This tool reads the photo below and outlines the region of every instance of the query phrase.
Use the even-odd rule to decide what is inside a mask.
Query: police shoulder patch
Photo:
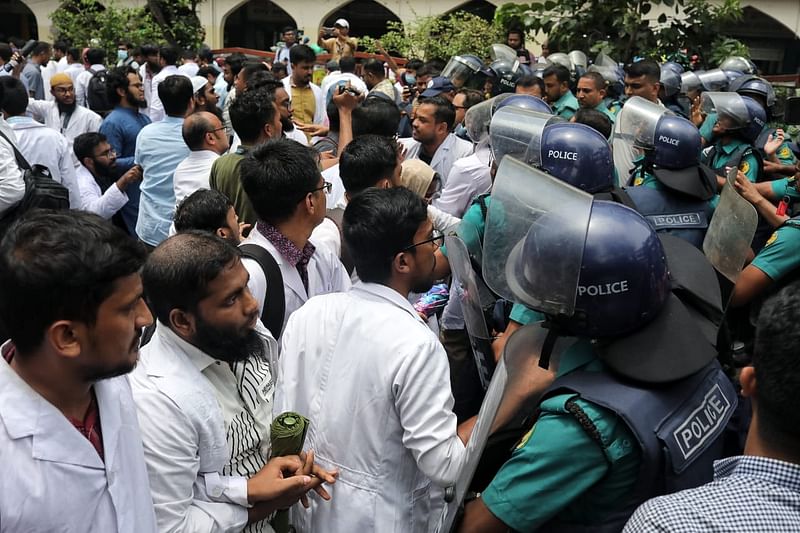
[[[641,186],[644,180],[643,179],[641,176],[634,178],[634,186]]]
[[[522,438],[518,444],[515,449],[520,449],[525,446],[525,445],[530,439],[534,431],[535,427],[535,424]]]
[[[783,146],[779,151],[778,153],[778,157],[786,159],[787,158],[791,157],[791,151],[788,146]]]
[[[750,169],[750,167],[749,162],[745,161],[742,161],[739,167],[739,168],[742,172],[746,174]]]
[[[765,247],[771,245],[777,239],[778,235],[778,233],[777,232],[773,232],[773,233],[766,242],[765,245]]]

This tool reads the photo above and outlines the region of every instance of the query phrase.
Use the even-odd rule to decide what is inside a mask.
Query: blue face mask
[[[415,84],[416,80],[416,79],[415,75],[404,73],[403,78],[405,85],[409,86],[413,86]]]
[[[118,60],[123,61],[128,58],[128,54],[127,50],[119,49],[117,51],[117,56]]]

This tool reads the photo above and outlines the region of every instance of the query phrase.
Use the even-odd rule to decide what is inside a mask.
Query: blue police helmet
[[[493,75],[492,96],[504,93],[514,93],[515,91],[517,82],[521,76],[521,72],[519,69],[519,61],[512,62],[505,59],[499,59],[492,62],[489,66],[487,74]]]
[[[615,184],[614,167],[611,149],[606,139],[596,130],[586,125],[577,123],[563,122],[549,125],[543,130],[540,149],[541,155],[540,168],[555,177],[589,193],[593,193],[610,189]]]
[[[671,286],[665,250],[656,233],[644,217],[634,210],[619,203],[595,200],[592,206],[582,257],[574,310],[571,316],[553,316],[553,321],[563,328],[567,334],[587,338],[612,338],[630,333],[644,326],[656,317],[664,306],[671,292]],[[556,224],[533,225],[524,238],[519,254],[512,252],[511,257],[514,278],[524,291],[529,279],[536,279],[543,263],[557,261],[563,237]]]
[[[670,115],[664,115],[658,121],[655,129],[653,142],[654,148],[646,152],[648,160],[660,167],[671,169],[681,169],[697,165],[701,148],[701,136],[696,126],[688,120],[682,117]]]
[[[461,54],[460,56],[464,63],[468,65],[472,70],[477,72],[484,68],[483,61],[475,55],[471,54]]]
[[[729,90],[742,95],[753,96],[759,96],[763,99],[767,107],[771,110],[775,104],[776,100],[776,96],[773,86],[766,80],[757,76],[751,75],[743,75],[730,83]]]
[[[742,98],[748,111],[750,118],[750,123],[741,130],[744,138],[750,142],[754,142],[766,126],[767,118],[766,112],[759,102],[749,96],[742,96]]]
[[[549,114],[553,114],[551,107],[542,99],[535,96],[524,94],[514,94],[500,101],[493,111],[509,105],[512,106]]]
[[[680,76],[684,71],[683,66],[678,63],[674,61],[667,61],[662,65],[662,69],[668,69],[674,72]]]

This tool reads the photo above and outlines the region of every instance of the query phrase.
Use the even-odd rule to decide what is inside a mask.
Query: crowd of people
[[[750,60],[735,56],[704,72],[646,59],[623,65],[601,53],[591,62],[583,51],[529,53],[521,30],[509,29],[506,43],[448,58],[397,62],[385,52],[359,62],[347,19],[319,32],[317,47],[331,54],[321,84],[312,82],[318,53],[287,27],[273,60],[120,42],[116,58],[99,48],[41,42],[0,44],[0,489],[0,532],[39,531],[289,532],[719,531],[800,532],[800,367],[792,360],[800,350],[799,216],[800,150],[778,123],[775,91]]]

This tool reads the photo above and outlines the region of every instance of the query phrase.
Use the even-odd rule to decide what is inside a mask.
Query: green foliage
[[[173,0],[162,2],[149,1],[146,6],[130,8],[118,6],[111,1],[104,7],[93,0],[66,0],[51,16],[53,38],[67,41],[79,47],[90,45],[106,49],[110,60],[116,56],[117,43],[120,39],[137,44],[153,43],[157,44],[164,43],[174,44],[183,47],[197,47],[202,43],[205,33],[195,13],[196,4],[185,0]],[[154,8],[160,10],[160,16],[154,16]]]
[[[385,48],[407,58],[416,58],[424,60],[435,58],[447,59],[461,53],[472,53],[482,56],[487,56],[491,45],[498,42],[504,42],[504,34],[501,26],[495,22],[489,22],[475,15],[464,12],[456,12],[448,15],[420,17],[405,27],[399,22],[388,22],[389,31],[379,39]],[[377,52],[374,39],[363,37],[359,39],[359,45],[369,52]]]
[[[577,49],[595,53],[602,51],[619,61],[627,62],[637,56],[663,59],[684,49],[690,54],[697,53],[705,63],[709,65],[730,54],[750,56],[742,42],[725,37],[725,28],[742,18],[741,0],[723,0],[719,6],[703,0],[562,0],[558,1],[548,0],[524,4],[505,4],[496,10],[495,21],[503,27],[518,25],[530,32],[543,32],[549,36],[549,41],[562,51]],[[661,11],[657,17],[654,8]]]

